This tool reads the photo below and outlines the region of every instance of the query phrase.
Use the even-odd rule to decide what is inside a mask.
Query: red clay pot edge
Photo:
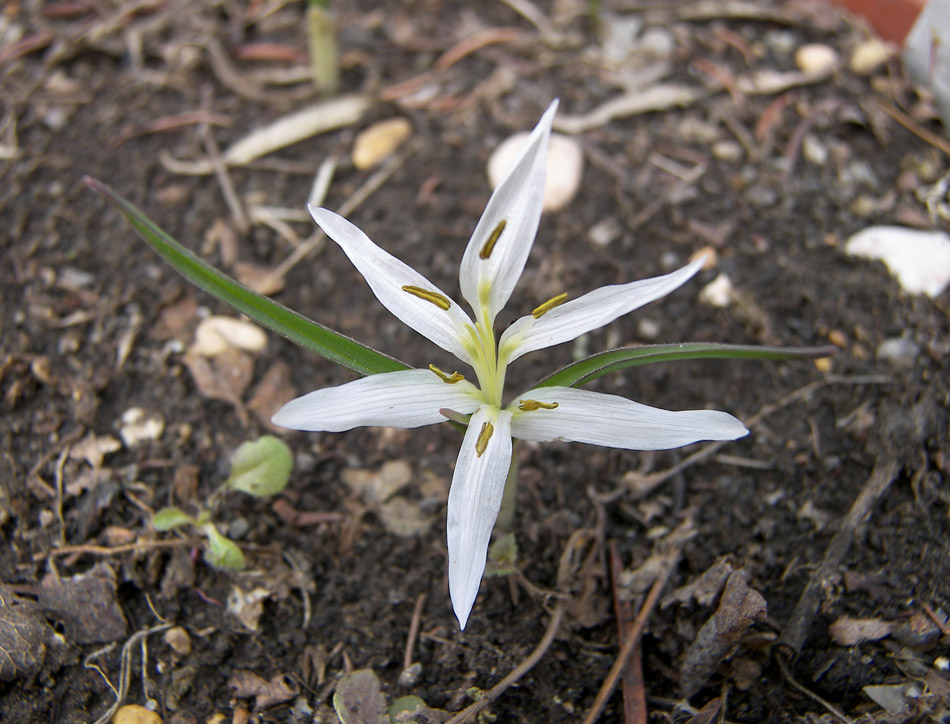
[[[926,0],[826,0],[832,4],[839,6],[858,16],[865,18],[878,35],[883,39],[901,46],[903,42],[926,3]]]

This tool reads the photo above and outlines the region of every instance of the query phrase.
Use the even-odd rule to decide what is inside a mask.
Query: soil
[[[843,244],[854,232],[877,223],[947,229],[948,217],[928,214],[925,195],[948,169],[931,103],[912,88],[895,59],[860,77],[846,63],[867,31],[836,11],[814,3],[538,3],[541,29],[506,2],[452,3],[435,0],[346,4],[337,15],[343,91],[374,98],[364,118],[217,175],[182,175],[167,161],[203,158],[316,99],[308,79],[303,2],[119,1],[83,3],[10,2],[0,15],[2,326],[0,451],[0,722],[95,722],[117,703],[148,705],[166,722],[335,722],[331,698],[345,671],[371,669],[388,701],[413,693],[435,709],[459,712],[530,656],[557,615],[557,634],[534,667],[481,712],[482,721],[581,722],[616,659],[624,620],[643,610],[645,633],[600,721],[656,721],[946,721],[950,707],[947,612],[950,608],[948,298],[907,294],[882,264],[848,257]],[[485,578],[467,629],[460,633],[447,596],[443,505],[461,436],[449,425],[406,431],[363,429],[336,435],[275,431],[265,421],[286,398],[354,377],[273,334],[259,352],[237,350],[197,364],[187,352],[199,321],[229,308],[192,287],[141,243],[121,215],[80,182],[86,174],[106,182],[202,257],[238,276],[277,268],[314,229],[306,218],[266,225],[260,207],[304,210],[316,170],[329,157],[338,161],[324,204],[338,209],[379,169],[357,170],[349,159],[355,133],[377,120],[405,116],[414,130],[384,179],[348,217],[375,240],[456,296],[460,255],[489,193],[484,170],[491,150],[512,132],[530,129],[554,96],[568,116],[595,109],[638,79],[643,87],[675,83],[705,91],[681,106],[614,118],[578,134],[587,158],[581,191],[566,209],[546,215],[504,325],[551,296],[664,273],[707,247],[716,263],[679,291],[572,344],[532,355],[511,370],[513,387],[526,385],[580,355],[618,345],[691,340],[842,348],[831,360],[686,362],[638,367],[592,385],[659,407],[724,409],[749,422],[751,435],[734,443],[651,454],[558,443],[520,445],[513,572]],[[318,243],[273,295],[282,303],[415,366],[452,361],[386,313],[336,246]],[[152,513],[171,504],[195,513],[226,478],[232,451],[263,434],[281,435],[297,461],[287,490],[270,499],[224,495],[214,517],[248,559],[243,572],[218,571],[202,561],[203,539],[189,531],[155,532]],[[835,48],[842,63],[834,73],[776,91],[750,92],[740,81],[755,72],[795,72],[794,51],[809,42]],[[380,472],[404,477],[395,511],[353,481],[378,481]],[[700,291],[721,274],[732,280],[732,301],[719,308],[702,301]],[[741,572],[702,596],[670,592],[708,582],[723,568]],[[612,45],[604,39],[636,18],[643,22],[635,40]],[[245,213],[258,209],[247,227],[226,200],[225,179]],[[645,595],[663,570],[670,576],[655,606]],[[441,55],[474,35],[483,42],[459,57]]]

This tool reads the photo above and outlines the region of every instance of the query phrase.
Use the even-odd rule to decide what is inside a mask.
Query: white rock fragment
[[[849,63],[850,70],[858,75],[869,75],[875,71],[895,54],[895,49],[892,45],[877,38],[871,38],[857,45],[852,52]]]
[[[248,321],[225,316],[212,316],[200,321],[195,333],[195,341],[190,351],[196,354],[207,357],[213,357],[231,348],[235,348],[250,352],[260,352],[266,347],[267,339],[266,333],[258,326]]]
[[[716,277],[713,281],[706,285],[700,293],[699,298],[701,302],[717,308],[725,308],[732,302],[735,296],[734,288],[730,278],[724,273]]]
[[[904,290],[913,294],[926,294],[931,297],[938,297],[950,283],[950,237],[945,232],[933,231],[923,231],[904,227],[890,226],[875,226],[864,229],[853,235],[845,245],[845,252],[852,256],[883,261]]]
[[[920,348],[913,341],[903,338],[898,337],[884,340],[878,346],[876,350],[876,358],[887,361],[898,367],[909,367],[913,365],[920,352]]]
[[[795,53],[794,60],[799,69],[810,75],[824,75],[830,73],[838,66],[839,60],[837,52],[829,46],[823,44],[814,43],[802,45]]]
[[[127,448],[132,448],[142,443],[158,439],[164,431],[164,420],[157,414],[149,416],[142,408],[132,407],[122,414],[119,434]]]
[[[597,246],[604,247],[620,237],[622,233],[622,228],[620,223],[616,217],[608,216],[595,224],[588,230],[588,240]]]
[[[547,170],[543,201],[543,210],[548,211],[557,211],[567,206],[576,194],[579,188],[583,170],[583,154],[579,142],[572,138],[556,133],[552,133],[547,155]],[[508,138],[495,149],[488,162],[488,178],[493,189],[497,186],[512,163],[517,157],[529,135],[528,133],[518,133]]]

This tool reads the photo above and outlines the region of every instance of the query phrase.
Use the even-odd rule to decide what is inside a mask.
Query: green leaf
[[[209,264],[177,242],[133,205],[109,187],[96,179],[86,176],[84,182],[119,210],[143,239],[167,262],[192,283],[267,328],[335,363],[365,375],[408,369],[408,365],[319,324],[249,289]]]
[[[154,513],[152,522],[154,528],[159,531],[168,531],[181,526],[195,524],[195,519],[176,507],[168,507],[160,510]]]
[[[532,388],[552,386],[569,386],[578,387],[604,375],[634,366],[662,362],[703,359],[760,359],[764,360],[815,359],[830,356],[840,350],[834,346],[797,348],[748,345],[737,345],[714,343],[682,343],[663,345],[649,345],[621,348],[596,354],[569,365],[544,378]]]
[[[221,534],[212,523],[202,526],[202,531],[207,537],[209,546],[205,549],[203,557],[208,564],[216,568],[226,570],[242,570],[245,566],[245,559],[239,547],[232,541]]]
[[[257,497],[267,497],[275,494],[286,488],[293,465],[293,457],[290,448],[280,439],[271,435],[265,435],[252,442],[244,442],[232,456],[230,475],[226,483],[232,489],[241,491]]]
[[[407,695],[398,698],[390,705],[389,712],[390,724],[438,724],[451,718],[451,714],[445,711],[428,707],[423,699],[415,695]]]

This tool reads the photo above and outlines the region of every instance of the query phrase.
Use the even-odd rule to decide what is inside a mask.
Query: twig
[[[648,618],[679,559],[678,553],[670,559],[666,568],[659,574],[647,596],[635,621],[622,645],[619,653],[592,706],[583,724],[594,724],[598,719],[624,671],[628,659],[631,653],[638,644]]]
[[[949,156],[950,154],[950,142],[926,129],[909,116],[896,108],[877,99],[872,99],[872,102],[881,110],[890,116],[897,122],[912,133]]]
[[[59,556],[77,553],[81,554],[85,553],[96,555],[114,555],[133,551],[188,546],[195,546],[197,541],[189,539],[176,539],[174,540],[148,541],[134,543],[111,547],[84,544],[82,545],[62,546],[46,552],[40,552],[34,555],[34,561],[39,561],[48,558],[52,559]]]
[[[462,724],[471,720],[498,698],[509,688],[518,681],[534,667],[547,651],[553,642],[558,631],[564,614],[565,607],[563,602],[559,601],[555,606],[549,623],[544,635],[538,645],[529,656],[525,659],[500,682],[490,690],[482,694],[480,699],[451,718],[446,724]]]
[[[406,162],[415,151],[413,147],[398,155],[392,157],[377,171],[364,182],[357,191],[340,206],[337,212],[342,216],[348,216],[385,183],[392,174]],[[271,273],[265,281],[266,285],[282,280],[291,269],[314,250],[323,240],[325,235],[321,230],[317,230],[308,239],[303,242],[282,262]]]
[[[247,233],[250,227],[247,215],[234,187],[232,180],[222,159],[218,145],[208,127],[204,124],[204,144],[227,205],[233,217],[237,229],[243,234]]]
[[[875,503],[896,478],[902,466],[895,458],[883,459],[879,457],[866,484],[854,502],[828,546],[821,564],[814,570],[807,585],[800,598],[778,643],[794,657],[799,655],[823,598],[854,540],[867,521]]]
[[[421,622],[421,617],[424,607],[426,599],[426,593],[420,593],[416,600],[407,639],[403,665],[403,671],[408,670],[413,662],[414,649],[417,640]]]
[[[815,693],[808,689],[793,678],[787,667],[787,663],[780,655],[778,658],[781,671],[787,682],[793,687],[825,708],[830,713],[845,724],[854,724],[842,711]]]
[[[624,720],[625,724],[646,724],[647,713],[640,647],[636,646],[632,655],[631,667],[623,672],[621,685],[622,689]],[[620,641],[622,645],[628,636],[633,622],[631,602],[620,598],[618,586],[623,567],[619,552],[615,541],[611,541],[609,549],[612,594]]]

